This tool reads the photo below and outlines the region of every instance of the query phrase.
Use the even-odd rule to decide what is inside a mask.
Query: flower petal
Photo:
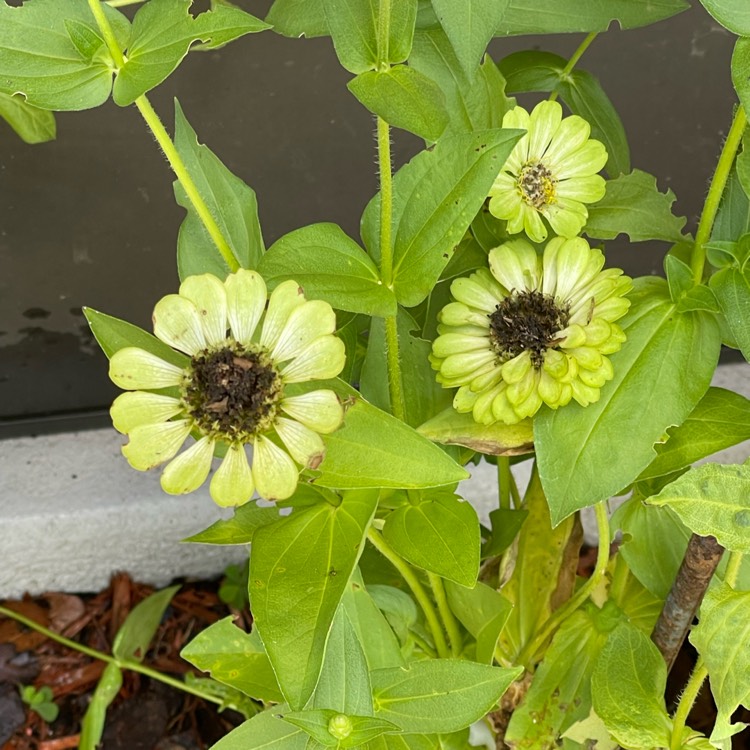
[[[488,206],[489,211],[495,218],[509,220],[518,215],[523,204],[522,198],[515,184],[511,187],[499,186],[497,189],[493,187],[489,194],[490,198]]]
[[[215,443],[214,439],[208,436],[204,436],[185,451],[170,462],[165,468],[161,477],[161,485],[163,490],[169,494],[178,495],[193,492],[205,482],[211,467]]]
[[[275,347],[292,311],[306,302],[303,291],[297,282],[293,280],[288,280],[278,285],[270,296],[267,313],[263,325],[260,340],[261,345],[270,350]]]
[[[438,357],[445,357],[455,354],[489,348],[490,344],[488,333],[481,329],[475,329],[479,331],[478,335],[468,335],[456,332],[447,333],[436,338],[433,344],[433,352]]]
[[[136,427],[147,424],[154,424],[165,422],[180,412],[182,408],[179,400],[168,396],[141,391],[123,393],[116,398],[110,409],[110,413],[115,429],[122,433],[127,433]]]
[[[265,308],[267,293],[265,282],[257,272],[245,269],[241,269],[235,273],[228,276],[224,284],[226,292],[229,327],[235,340],[246,346],[251,343],[258,323]]]
[[[539,288],[541,264],[535,248],[523,239],[516,239],[505,243],[500,247],[492,249],[489,254],[489,263],[491,272],[501,285],[509,290],[519,292]]]
[[[249,501],[254,491],[254,483],[244,446],[240,444],[231,444],[221,464],[213,476],[210,485],[210,494],[214,501],[221,507],[239,506]]]
[[[469,277],[457,278],[451,284],[451,293],[457,301],[467,306],[488,314],[493,312],[503,297],[498,298],[484,287],[476,278],[475,274]]]
[[[207,343],[203,331],[201,317],[195,305],[188,299],[176,294],[169,294],[158,301],[154,309],[153,316],[154,332],[157,337],[172,347],[188,354],[193,355],[206,348]]]
[[[109,367],[109,376],[115,384],[126,390],[155,389],[179,385],[182,380],[184,373],[182,369],[170,363],[166,362],[154,354],[135,347],[126,347],[119,350],[111,357]]]
[[[252,469],[252,474],[258,494],[266,500],[282,500],[291,496],[296,489],[300,472],[289,455],[262,434],[255,439]]]
[[[523,206],[523,227],[526,234],[531,241],[538,243],[542,242],[548,237],[548,231],[538,211],[530,206]]]
[[[468,377],[475,377],[478,373],[479,369],[486,365],[492,365],[498,356],[488,348],[484,351],[479,351],[452,355],[446,358],[441,365],[441,373],[445,378]]]
[[[278,417],[274,425],[278,435],[293,458],[305,468],[316,469],[323,460],[325,453],[325,446],[321,437],[317,433],[298,422],[294,420]]]
[[[543,212],[555,233],[562,237],[573,238],[581,231],[588,217],[588,212],[584,205],[578,202],[563,198],[558,198],[555,203],[548,205]]]
[[[224,285],[218,278],[211,274],[204,274],[187,277],[182,283],[179,290],[180,296],[187,298],[194,304],[199,314],[204,337],[208,345],[218,345],[226,340],[227,326],[227,298]]]
[[[562,106],[557,102],[545,100],[535,106],[530,115],[529,128],[529,135],[530,141],[528,150],[530,158],[543,160],[546,152],[562,121]]]
[[[169,422],[143,425],[133,428],[129,434],[129,443],[122,447],[122,452],[132,467],[138,470],[144,471],[154,467],[168,460],[174,456],[187,438],[192,428],[192,421],[187,419]]]
[[[568,154],[563,158],[557,161],[555,177],[559,180],[565,180],[570,178],[595,174],[603,169],[608,159],[608,155],[604,146],[601,142],[594,140],[588,140],[581,148]]]
[[[335,377],[341,372],[345,363],[345,347],[342,341],[333,335],[326,335],[313,340],[299,355],[283,368],[281,372],[283,381],[287,383],[305,382],[310,380],[325,379]]]
[[[473,325],[487,329],[490,323],[488,315],[470,308],[466,305],[459,302],[452,302],[445,306],[438,315],[440,322],[448,326],[452,326]]]
[[[557,186],[556,195],[560,198],[564,198],[586,203],[595,203],[604,197],[606,189],[606,183],[603,177],[597,174],[588,176],[578,177],[560,181]]]
[[[545,154],[545,163],[559,180],[559,172],[558,165],[560,161],[581,148],[586,142],[590,135],[590,127],[587,121],[579,116],[574,115],[564,118],[561,122],[550,145]]]
[[[278,339],[271,353],[271,357],[277,362],[284,362],[296,356],[315,339],[321,336],[334,333],[336,326],[336,315],[328,302],[319,300],[307,301],[292,311],[279,335]]]
[[[283,399],[279,407],[289,416],[319,433],[328,434],[334,431],[341,425],[344,415],[343,407],[334,391],[328,390],[317,390],[308,393]]]

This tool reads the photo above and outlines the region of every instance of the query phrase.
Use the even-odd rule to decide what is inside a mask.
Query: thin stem
[[[222,699],[177,679],[164,674],[140,663],[127,660],[120,660],[113,656],[76,642],[51,631],[28,618],[7,608],[0,606],[0,614],[16,621],[58,643],[92,658],[109,663],[113,663],[122,669],[134,671],[171,686],[182,691],[219,705],[223,703]]]
[[[622,555],[618,554],[615,558],[611,584],[609,590],[609,598],[619,605],[622,601],[629,577],[630,572],[626,562]]]
[[[142,3],[146,0],[104,0],[105,4],[106,4],[113,8],[117,8]]]
[[[389,389],[392,414],[402,421],[405,421],[406,412],[400,356],[400,349],[397,320],[395,316],[385,317],[386,357]]]
[[[499,505],[500,509],[511,509],[511,491],[512,477],[510,467],[510,462],[508,456],[497,456],[498,485]]]
[[[240,266],[232,250],[196,186],[175,146],[157,114],[146,96],[142,95],[135,100],[135,104],[152,132],[200,219],[231,272],[237,271]],[[99,0],[88,0],[89,5],[115,64],[118,70],[125,65],[125,59],[109,22],[105,14],[103,6]]]
[[[600,583],[605,575],[609,559],[610,545],[610,527],[605,500],[594,506],[598,532],[599,543],[596,564],[591,576],[565,604],[553,613],[540,633],[528,643],[519,656],[518,663],[522,665],[530,665],[537,652],[565,619],[571,615],[585,602]]]
[[[383,69],[389,67],[388,59],[389,53],[390,18],[391,4],[391,0],[380,0],[378,14],[377,45],[378,68]]]
[[[739,574],[743,559],[743,553],[734,551],[729,555],[723,581],[735,589]]]
[[[379,552],[396,568],[412,591],[424,614],[433,637],[438,654],[442,658],[447,658],[449,654],[447,643],[436,612],[424,588],[409,565],[391,548],[379,532],[371,527],[368,531],[368,539]]]
[[[393,258],[392,235],[393,189],[391,151],[390,128],[386,121],[378,116],[377,121],[377,133],[378,155],[380,178],[380,239],[381,273],[384,284],[391,289],[393,285]]]
[[[673,719],[673,725],[670,746],[670,750],[679,750],[682,746],[682,735],[690,712],[705,680],[708,675],[708,671],[703,663],[700,657],[680,698],[678,706]]]
[[[598,36],[598,32],[593,32],[588,34],[575,51],[565,66],[560,75],[560,79],[565,79],[572,71],[577,63],[597,36]],[[554,101],[558,98],[558,91],[553,91],[550,95],[549,100]]]
[[[721,152],[714,175],[711,182],[706,200],[701,214],[691,257],[691,269],[693,273],[694,282],[698,285],[702,282],[706,258],[705,245],[709,239],[720,204],[722,196],[747,124],[747,118],[744,109],[740,104],[737,109],[728,135]]]
[[[428,571],[427,574],[439,611],[447,632],[450,645],[451,655],[457,658],[461,652],[462,640],[460,629],[457,621],[449,605],[444,585],[442,579],[434,573]]]

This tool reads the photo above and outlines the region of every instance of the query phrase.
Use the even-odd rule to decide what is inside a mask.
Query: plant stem
[[[743,558],[743,553],[735,551],[732,551],[729,556],[724,578],[724,582],[731,586],[731,587],[735,589]]]
[[[560,74],[560,79],[563,80],[570,74],[577,63],[594,40],[598,36],[598,32],[593,32],[588,34],[575,51]],[[549,100],[554,101],[558,98],[558,91],[553,91],[550,95]]]
[[[378,13],[377,46],[378,69],[382,70],[388,68],[390,24],[391,0],[380,0],[379,4]]]
[[[708,675],[708,671],[704,665],[703,660],[699,658],[684,690],[680,698],[678,706],[673,719],[673,723],[672,734],[670,744],[670,750],[679,750],[682,746],[682,738],[683,730],[686,725],[687,719],[696,699],[705,680]]]
[[[450,645],[451,655],[457,658],[461,652],[462,640],[460,629],[457,621],[450,608],[442,579],[436,574],[428,571],[427,574],[439,611],[447,632]]]
[[[509,458],[505,456],[497,456],[499,508],[508,510],[511,509],[511,485],[512,479]]]
[[[518,663],[525,666],[530,665],[537,652],[565,619],[575,612],[589,597],[594,590],[598,586],[605,575],[609,559],[610,547],[610,527],[605,500],[594,506],[597,524],[599,543],[597,557],[594,570],[589,578],[568,601],[551,615],[541,632],[528,643],[519,656]]]
[[[106,4],[113,8],[117,8],[142,3],[146,0],[104,0],[105,4]]]
[[[619,605],[621,604],[628,581],[630,572],[626,562],[621,554],[617,554],[614,561],[614,567],[611,584],[609,590],[609,598]]]
[[[702,282],[706,258],[705,244],[709,240],[716,216],[721,202],[722,196],[747,124],[747,116],[741,104],[736,110],[732,124],[722,149],[701,215],[691,256],[691,267],[695,284]]]
[[[388,544],[379,532],[371,527],[368,531],[368,539],[379,552],[396,568],[412,591],[416,599],[423,611],[432,635],[439,657],[446,659],[449,655],[447,643],[436,612],[424,588],[411,568]]]
[[[136,99],[134,103],[147,123],[205,228],[231,272],[237,271],[240,266],[231,248],[201,195],[180,155],[157,114],[145,94]],[[107,18],[101,0],[88,0],[88,3],[118,71],[125,65],[125,58]]]
[[[175,688],[221,706],[223,700],[175,678],[171,677],[140,663],[127,660],[120,660],[113,656],[76,642],[53,632],[24,616],[0,605],[0,614],[16,621],[54,641],[97,660],[115,664],[122,669],[137,672]]]

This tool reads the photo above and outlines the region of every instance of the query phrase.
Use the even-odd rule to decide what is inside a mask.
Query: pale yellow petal
[[[326,434],[333,432],[341,425],[344,417],[343,407],[335,392],[328,390],[318,390],[308,393],[283,399],[279,407],[289,416],[319,433]]]
[[[254,271],[242,269],[228,276],[224,284],[226,292],[228,320],[230,329],[235,340],[246,346],[251,343],[259,321],[265,308],[267,291],[265,283],[260,275]]]
[[[295,357],[314,340],[324,335],[333,334],[336,328],[336,316],[329,303],[319,300],[305,302],[291,312],[281,331],[274,347],[271,352],[272,359],[276,362],[283,362]]]
[[[158,394],[140,391],[123,393],[115,399],[110,409],[110,413],[115,429],[122,433],[127,433],[136,427],[147,424],[155,424],[167,421],[180,412],[182,407],[178,399]]]
[[[268,309],[263,324],[260,340],[261,345],[271,350],[275,347],[292,311],[306,302],[303,291],[297,282],[293,280],[287,280],[276,287],[269,299]]]
[[[152,389],[164,388],[179,385],[183,379],[184,371],[180,368],[163,360],[150,352],[134,347],[126,347],[117,351],[112,357],[109,364],[109,376],[116,385],[127,390]]]
[[[492,274],[503,287],[516,292],[538,289],[540,281],[541,262],[533,246],[521,238],[504,243],[501,247],[492,249],[489,254],[489,263]]]
[[[343,342],[333,335],[324,335],[313,341],[282,369],[282,380],[287,383],[305,382],[310,380],[325,379],[336,377],[344,367],[345,361],[345,348]]]
[[[254,450],[252,468],[252,474],[258,494],[266,500],[282,500],[291,496],[296,489],[300,472],[287,452],[262,435],[259,435],[254,442]]]
[[[244,446],[239,444],[231,444],[221,464],[213,476],[210,485],[210,495],[219,506],[226,507],[239,506],[250,500],[254,491],[254,483]]]
[[[204,338],[209,345],[218,345],[225,341],[227,330],[227,299],[224,285],[218,278],[211,274],[203,274],[189,277],[182,282],[179,291],[180,296],[187,298],[194,304],[199,314]]]
[[[305,468],[316,469],[323,460],[325,453],[325,446],[320,435],[294,420],[278,417],[274,425],[279,436],[292,457]]]
[[[161,485],[163,490],[169,494],[179,495],[193,492],[205,482],[211,466],[214,450],[214,440],[208,436],[204,436],[185,451],[170,462],[165,468],[161,477]]]
[[[193,355],[206,348],[207,344],[204,334],[200,315],[195,305],[188,299],[179,295],[172,294],[164,297],[156,304],[153,314],[154,333],[160,339],[172,347],[188,354]]]
[[[129,434],[129,443],[122,448],[122,452],[132,467],[139,470],[144,471],[154,467],[172,458],[177,452],[188,436],[192,427],[192,420],[179,420],[177,421],[143,425],[133,428]]]

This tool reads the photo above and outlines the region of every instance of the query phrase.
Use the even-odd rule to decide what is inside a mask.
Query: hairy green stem
[[[736,110],[732,125],[722,149],[701,215],[691,256],[691,269],[693,273],[694,282],[698,285],[702,282],[706,258],[706,251],[705,246],[709,239],[729,175],[731,170],[747,124],[747,118],[744,109],[740,104]]]
[[[598,36],[598,32],[593,32],[588,34],[575,51],[560,74],[560,79],[565,79],[572,71],[577,63],[597,36]],[[549,101],[555,101],[558,96],[558,91],[553,91],[549,97]]]
[[[237,271],[240,266],[231,248],[201,195],[163,124],[145,94],[135,99],[135,104],[152,132],[205,228],[231,272]],[[105,15],[103,6],[100,0],[87,0],[117,69],[121,69],[125,64],[125,59],[109,22]]]
[[[680,698],[677,709],[674,715],[672,733],[670,744],[670,750],[679,750],[682,746],[682,735],[690,712],[705,680],[708,675],[708,671],[703,663],[703,659],[699,658],[684,690]]]
[[[530,640],[519,656],[518,663],[525,666],[530,666],[537,652],[565,619],[572,615],[590,596],[605,576],[609,558],[611,540],[610,535],[610,527],[605,500],[594,506],[597,524],[599,543],[596,564],[591,576],[566,603],[553,613],[539,634]]]
[[[122,669],[133,671],[144,675],[187,693],[219,705],[223,703],[222,699],[177,679],[164,674],[155,669],[146,666],[138,662],[123,660],[76,642],[51,631],[32,620],[7,608],[0,606],[0,614],[16,621],[54,641],[71,649],[103,662],[115,664]]]
[[[439,619],[431,601],[424,588],[411,568],[390,546],[379,532],[371,527],[368,531],[368,539],[373,545],[399,572],[413,593],[424,614],[433,637],[438,656],[446,659],[449,655],[449,651]]]
[[[511,509],[511,488],[512,478],[509,459],[507,456],[497,456],[499,508],[508,510]]]
[[[377,45],[377,56],[378,68],[381,70],[388,68],[390,25],[391,0],[380,0],[378,12]]]
[[[445,588],[442,579],[436,574],[429,571],[427,573],[429,582],[433,592],[438,609],[448,635],[448,640],[450,644],[451,656],[458,657],[461,651],[462,641],[460,629],[457,621],[449,605]]]

